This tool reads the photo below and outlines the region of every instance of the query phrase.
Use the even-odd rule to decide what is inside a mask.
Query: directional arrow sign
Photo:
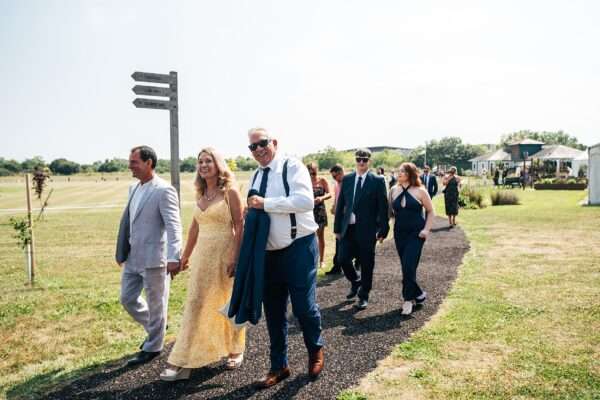
[[[137,85],[132,88],[134,93],[139,95],[158,96],[170,97],[172,93],[171,89],[166,87],[148,86]]]
[[[173,108],[173,104],[169,101],[157,100],[149,99],[137,98],[132,102],[137,108],[141,108],[162,109],[169,110]]]
[[[169,75],[163,74],[152,73],[136,71],[130,76],[136,81],[148,82],[159,83],[166,83],[168,84],[173,83],[173,77]]]

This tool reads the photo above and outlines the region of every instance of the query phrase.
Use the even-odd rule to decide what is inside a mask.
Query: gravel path
[[[350,284],[340,275],[323,278],[318,285],[318,302],[321,306],[325,347],[325,368],[318,380],[310,382],[307,375],[307,355],[298,326],[292,321],[290,328],[289,346],[291,377],[268,390],[256,391],[251,384],[263,376],[268,368],[268,337],[263,319],[257,327],[251,327],[248,332],[246,358],[241,368],[235,371],[228,371],[220,364],[214,364],[194,371],[190,380],[168,384],[157,379],[165,364],[166,352],[153,362],[137,368],[125,368],[123,360],[104,366],[100,371],[70,383],[59,390],[46,396],[47,399],[276,399],[334,399],[341,391],[357,384],[361,378],[376,367],[376,362],[388,356],[393,348],[422,326],[437,310],[451,285],[468,246],[464,233],[459,229],[447,229],[445,219],[436,218],[433,232],[425,247],[418,273],[419,282],[428,295],[428,302],[408,318],[400,316],[401,298],[401,275],[398,257],[392,240],[389,239],[377,248],[373,290],[367,310],[357,311],[352,306],[355,302],[344,299]]]

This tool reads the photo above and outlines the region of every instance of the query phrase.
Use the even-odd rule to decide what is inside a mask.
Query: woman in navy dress
[[[424,243],[429,235],[434,217],[434,212],[431,199],[426,188],[422,185],[417,168],[413,163],[403,163],[398,170],[397,183],[390,191],[390,202],[391,212],[395,219],[394,228],[394,235],[395,243],[400,259],[402,270],[402,294],[404,301],[402,308],[402,315],[411,315],[414,304],[422,304],[426,298],[426,292],[421,289],[417,282],[416,273]]]

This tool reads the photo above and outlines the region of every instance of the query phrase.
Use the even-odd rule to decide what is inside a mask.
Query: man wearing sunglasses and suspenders
[[[293,158],[282,158],[277,155],[277,140],[271,137],[265,129],[255,128],[248,132],[250,145],[248,147],[260,167],[251,180],[250,188],[259,194],[248,196],[248,207],[264,210],[270,216],[270,225],[267,243],[265,262],[263,303],[270,340],[270,369],[266,376],[255,384],[259,388],[268,388],[289,377],[287,349],[287,334],[288,322],[286,316],[288,298],[291,298],[292,308],[295,316],[299,320],[308,354],[308,373],[310,378],[316,379],[324,366],[323,343],[321,335],[321,317],[319,307],[316,303],[316,280],[319,252],[315,233],[318,227],[315,222],[313,212],[314,202],[311,180],[307,169],[300,161]]]
[[[337,202],[334,226],[334,231],[337,240],[340,240],[340,262],[345,275],[351,284],[351,289],[346,298],[351,299],[358,295],[358,302],[355,306],[361,310],[366,309],[368,305],[369,293],[372,287],[372,280],[374,265],[375,247],[377,241],[382,242],[389,232],[388,205],[385,181],[383,177],[374,175],[369,171],[371,152],[367,149],[360,149],[355,152],[356,162],[356,171],[345,176],[342,182],[342,189]],[[352,264],[353,258],[357,258],[361,266],[360,277]]]

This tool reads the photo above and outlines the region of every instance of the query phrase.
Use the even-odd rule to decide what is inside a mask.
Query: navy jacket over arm
[[[235,316],[235,322],[239,325],[248,321],[256,325],[261,318],[264,281],[264,267],[267,241],[270,225],[270,219],[267,213],[262,210],[250,208],[246,214],[244,233],[236,270],[235,277],[228,315],[231,318]]]

